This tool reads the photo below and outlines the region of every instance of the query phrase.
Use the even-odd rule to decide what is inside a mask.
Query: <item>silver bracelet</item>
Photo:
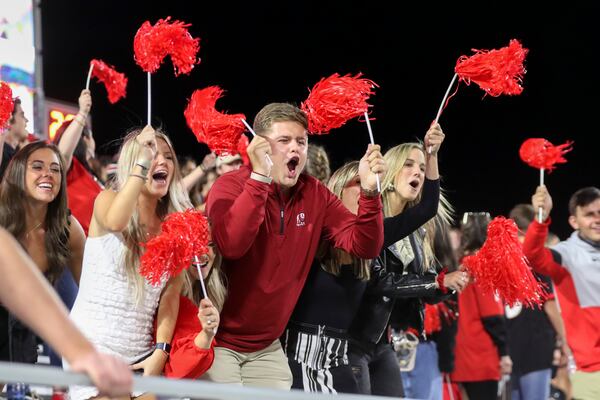
[[[251,172],[250,177],[252,179],[263,183],[270,184],[271,184],[273,179],[271,177],[265,176],[261,174],[253,172]]]
[[[148,170],[150,166],[150,162],[148,161],[138,160],[136,163],[136,165],[140,166],[144,171],[144,172]]]

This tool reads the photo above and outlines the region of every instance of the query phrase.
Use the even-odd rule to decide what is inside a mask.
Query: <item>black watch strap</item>
[[[171,350],[171,346],[169,343],[159,342],[161,343],[156,343],[155,348],[163,351],[168,354],[169,354]]]

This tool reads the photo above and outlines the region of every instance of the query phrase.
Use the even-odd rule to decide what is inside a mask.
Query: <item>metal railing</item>
[[[226,400],[310,400],[331,400],[331,394],[309,393],[295,390],[289,391],[246,387],[234,385],[221,384],[204,381],[182,379],[177,380],[160,377],[146,377],[134,376],[134,391],[147,392],[163,397]],[[27,364],[0,362],[0,382],[22,382],[35,385],[64,386],[76,385],[93,386],[87,375],[63,370],[57,367],[44,366]],[[393,399],[389,397],[372,396],[352,394],[340,394],[335,397],[341,400],[358,400]]]

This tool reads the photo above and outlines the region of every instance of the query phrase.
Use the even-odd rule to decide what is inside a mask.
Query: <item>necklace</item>
[[[34,231],[36,229],[40,227],[42,223],[42,221],[40,221],[40,222],[28,231],[25,236],[26,240],[30,239],[29,238],[30,233]]]

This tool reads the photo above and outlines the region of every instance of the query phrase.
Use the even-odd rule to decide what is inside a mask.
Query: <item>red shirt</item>
[[[68,207],[70,208],[72,215],[76,218],[83,228],[87,237],[87,235],[93,212],[94,203],[97,195],[102,191],[102,187],[89,171],[73,156],[71,167],[67,174],[67,185]]]
[[[455,351],[455,369],[451,376],[453,381],[462,382],[468,382],[490,380],[500,380],[499,356],[497,348],[489,335],[486,331],[482,322],[482,318],[496,316],[503,316],[504,311],[501,303],[492,293],[484,294],[475,282],[466,288],[459,296],[459,312]]]
[[[532,222],[527,231],[523,247],[524,253],[529,260],[532,268],[537,272],[549,276],[553,281],[555,290],[565,327],[567,343],[573,354],[576,363],[577,369],[586,372],[593,372],[600,371],[600,304],[587,304],[582,307],[581,302],[587,300],[585,291],[578,292],[572,273],[578,273],[585,274],[580,278],[589,279],[584,270],[571,267],[571,272],[564,266],[555,262],[550,250],[544,246],[550,222],[549,219],[544,223]],[[577,251],[588,252],[591,257],[596,257],[596,262],[593,267],[600,267],[600,254],[598,250],[590,247],[576,250]]]
[[[317,180],[303,173],[292,189],[288,200],[284,202],[277,186],[250,179],[250,167],[242,167],[237,171],[228,173],[218,178],[208,196],[207,209],[212,225],[212,235],[224,259],[223,268],[228,278],[228,297],[221,315],[221,321],[217,337],[219,345],[240,352],[253,352],[266,348],[282,334],[303,287],[319,244],[322,239],[329,240],[333,246],[366,259],[377,257],[383,242],[383,224],[382,205],[380,197],[360,196],[358,216],[350,213],[337,197]]]
[[[198,311],[198,307],[185,296],[181,296],[180,299],[179,311],[172,341],[172,345],[170,355],[164,368],[164,377],[183,379],[196,379],[206,372],[212,365],[214,358],[214,339],[210,349],[200,349],[194,344],[194,340],[198,333],[202,331],[202,327],[197,317]]]

